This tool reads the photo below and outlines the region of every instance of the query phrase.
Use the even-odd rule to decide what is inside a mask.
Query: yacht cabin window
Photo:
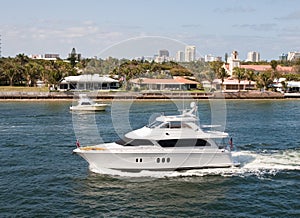
[[[179,121],[171,121],[170,124],[171,124],[171,128],[181,128],[181,122]]]
[[[82,105],[91,105],[91,103],[89,102],[82,102]]]
[[[211,144],[205,140],[203,139],[171,139],[167,140],[159,140],[158,143],[161,147],[187,147],[200,146],[202,147],[207,146],[211,146]]]

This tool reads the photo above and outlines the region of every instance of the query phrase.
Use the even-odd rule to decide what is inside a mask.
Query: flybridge
[[[163,115],[156,118],[154,122],[148,125],[149,128],[190,128],[195,130],[199,129],[198,126],[198,120],[196,115],[197,111],[197,107],[195,103],[196,102],[192,102],[190,106],[191,106],[191,110],[184,110],[183,109],[182,114],[175,116],[165,116]]]

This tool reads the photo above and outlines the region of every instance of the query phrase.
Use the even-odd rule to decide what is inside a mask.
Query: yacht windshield
[[[155,121],[147,126],[150,128],[155,128],[161,125],[163,122],[159,121],[155,120],[157,121]]]

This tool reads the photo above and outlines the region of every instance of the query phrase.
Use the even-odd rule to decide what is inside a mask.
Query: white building
[[[188,62],[195,61],[196,59],[196,47],[194,46],[186,46],[185,49],[185,61]]]
[[[34,59],[50,60],[56,60],[60,58],[59,55],[60,54],[47,54],[43,55],[39,54],[33,54],[29,55],[29,58]]]
[[[99,74],[83,74],[85,75],[74,76],[70,76],[66,77],[60,82],[59,86],[59,90],[63,91],[72,90],[101,90],[106,89],[104,90],[111,89],[115,89],[119,88],[119,81],[106,76],[102,77],[99,76]]]
[[[287,60],[290,61],[292,61],[296,59],[300,58],[300,52],[288,52]]]
[[[222,61],[222,58],[220,57],[216,57],[210,54],[204,56],[204,61],[206,62],[221,61]]]
[[[184,52],[182,51],[177,51],[176,54],[176,61],[179,62],[184,62],[185,58]]]
[[[196,89],[199,84],[198,82],[194,81],[181,77],[175,77],[171,79],[157,79],[143,78],[131,79],[130,82],[133,86],[143,90],[187,90]]]
[[[252,52],[248,52],[246,61],[249,62],[259,62],[260,60],[260,54],[259,52],[251,51]]]
[[[229,68],[227,72],[231,77],[233,74],[233,69],[236,67],[240,67],[240,61],[238,57],[238,53],[237,51],[233,51],[231,54],[231,55],[227,60],[228,65],[229,63]]]
[[[221,91],[228,92],[236,92],[239,90],[243,91],[248,90],[255,90],[256,88],[256,82],[254,81],[249,82],[248,80],[241,80],[240,83],[237,79],[227,78],[229,79],[224,79],[223,84],[223,90]],[[220,79],[216,79],[211,82],[211,83],[208,81],[202,81],[202,84],[205,89],[210,90],[214,89],[217,90],[221,90],[222,86],[222,82]]]

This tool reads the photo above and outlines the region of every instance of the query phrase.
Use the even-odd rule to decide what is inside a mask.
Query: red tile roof
[[[200,84],[198,82],[194,81],[181,77],[177,76],[178,77],[174,77],[174,81],[175,80],[182,83],[187,84]]]
[[[255,71],[260,71],[258,72],[269,70],[271,69],[271,66],[269,65],[242,65],[239,67],[246,69],[251,69]],[[283,66],[278,65],[277,67],[277,71],[282,72],[294,72],[293,67],[289,67]]]
[[[150,84],[199,84],[198,82],[186,79],[182,77],[174,77],[174,79],[156,79],[144,78],[132,79],[131,82],[133,83]]]

